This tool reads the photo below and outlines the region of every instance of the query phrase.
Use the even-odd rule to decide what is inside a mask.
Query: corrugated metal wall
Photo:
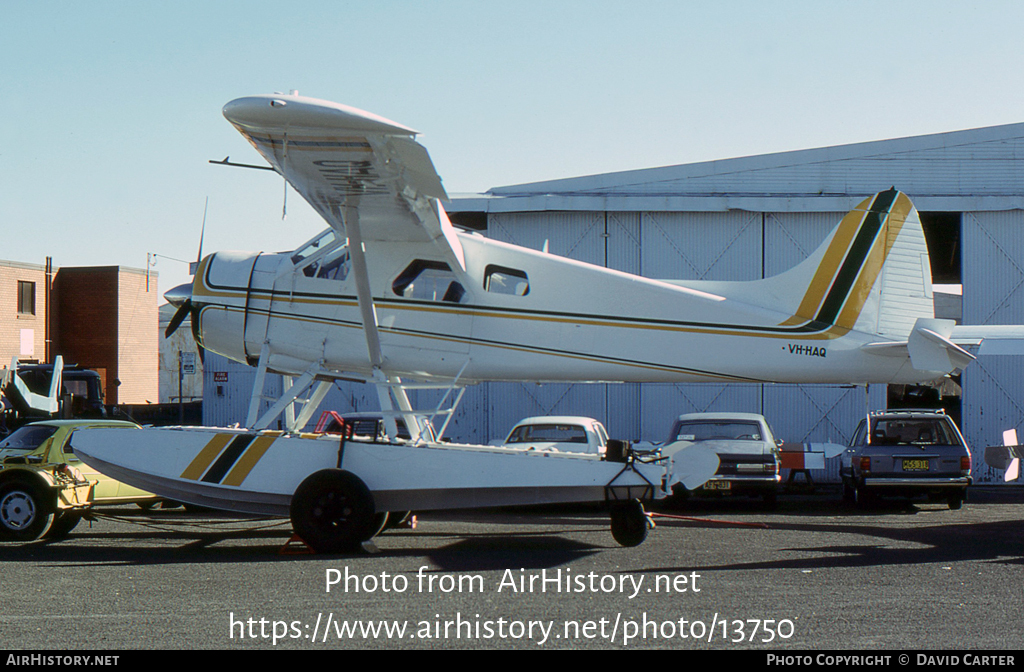
[[[963,316],[964,324],[1024,324],[1024,222],[1024,211],[1016,211],[964,213],[962,220]],[[983,451],[986,446],[1000,444],[1003,430],[1016,427],[1019,436],[1024,436],[1024,362],[1021,357],[981,356],[966,368],[962,377],[963,395],[962,430],[975,455],[973,474],[976,482],[1000,482],[1001,476],[983,464]]]
[[[745,280],[762,278],[762,214],[734,211],[722,213],[701,213],[646,212],[642,214],[641,250],[642,264],[641,274],[647,277],[661,279],[718,280]]]

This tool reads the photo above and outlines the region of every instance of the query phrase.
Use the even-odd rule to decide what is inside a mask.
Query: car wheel
[[[646,538],[650,525],[650,521],[640,501],[636,500],[614,504],[611,510],[611,529],[612,535],[616,542],[625,547],[634,547],[640,545]]]
[[[964,493],[958,492],[948,496],[947,503],[950,510],[957,510],[961,508],[963,504],[965,498]]]
[[[33,483],[21,481],[13,481],[0,485],[0,539],[11,541],[31,541],[40,538],[50,529],[54,516],[54,504],[49,501],[43,488]]]
[[[777,498],[777,493],[774,491],[763,493],[763,502],[765,509],[770,510],[776,510],[778,501]]]
[[[318,553],[346,552],[356,550],[362,542],[371,538],[386,522],[386,516],[382,519],[375,511],[372,495],[363,481],[350,472],[337,469],[325,469],[308,476],[300,485],[293,496],[290,508],[290,515],[295,533],[311,548]]]

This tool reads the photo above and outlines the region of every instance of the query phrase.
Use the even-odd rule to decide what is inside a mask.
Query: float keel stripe
[[[254,439],[254,435],[239,435],[230,442],[230,443],[202,478],[201,481],[208,483],[219,483],[224,477]]]
[[[198,480],[231,439],[233,435],[224,433],[215,435],[192,461],[181,475],[181,478],[192,480]]]

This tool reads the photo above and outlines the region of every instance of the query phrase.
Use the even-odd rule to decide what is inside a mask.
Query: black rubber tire
[[[948,508],[951,510],[957,510],[961,508],[965,499],[965,493],[959,492],[954,494],[949,495],[947,499]]]
[[[856,507],[862,509],[867,508],[875,502],[875,496],[865,486],[861,485],[854,488],[854,503]]]
[[[387,522],[376,515],[372,495],[366,485],[356,476],[348,471],[336,469],[326,469],[311,474],[299,486],[293,496],[290,507],[290,516],[295,533],[316,553],[337,553],[357,550],[362,542],[371,538]]]
[[[46,539],[57,540],[67,537],[74,528],[78,525],[82,518],[81,513],[66,511],[56,515],[49,529],[45,534]]]
[[[38,539],[47,533],[53,521],[55,508],[52,496],[48,496],[44,488],[34,483],[16,479],[0,485],[0,541],[32,541]]]
[[[640,545],[646,539],[650,524],[642,504],[638,499],[627,502],[618,503],[612,506],[610,514],[612,535],[616,542],[625,547],[634,547]]]

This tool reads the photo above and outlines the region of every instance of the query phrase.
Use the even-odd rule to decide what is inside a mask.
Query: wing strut
[[[411,404],[399,378],[388,375],[383,368],[384,359],[381,346],[376,312],[370,286],[358,210],[358,197],[348,200],[344,206],[343,215],[356,291],[370,363],[373,370],[373,381],[376,386],[388,438],[394,441],[398,436],[396,416],[402,415],[414,443],[420,440],[420,424],[413,413]]]
[[[283,394],[279,397],[268,397],[263,394],[270,350],[269,343],[265,342],[262,347],[257,369],[246,426],[258,430],[267,429],[283,412],[285,416],[285,430],[292,432],[300,431],[310,420],[313,414],[320,405],[333,384],[330,380],[317,379],[318,375],[325,373],[317,363],[299,377],[283,376]],[[259,416],[259,407],[262,400],[274,402],[263,414]],[[299,397],[312,388],[316,384],[312,394],[305,398]],[[296,417],[294,404],[301,404],[301,409]]]
[[[343,219],[348,237],[348,246],[356,288],[358,303],[360,309],[370,362],[375,372],[381,370],[383,361],[375,309],[372,298],[358,213],[358,204],[350,201],[344,207]]]

